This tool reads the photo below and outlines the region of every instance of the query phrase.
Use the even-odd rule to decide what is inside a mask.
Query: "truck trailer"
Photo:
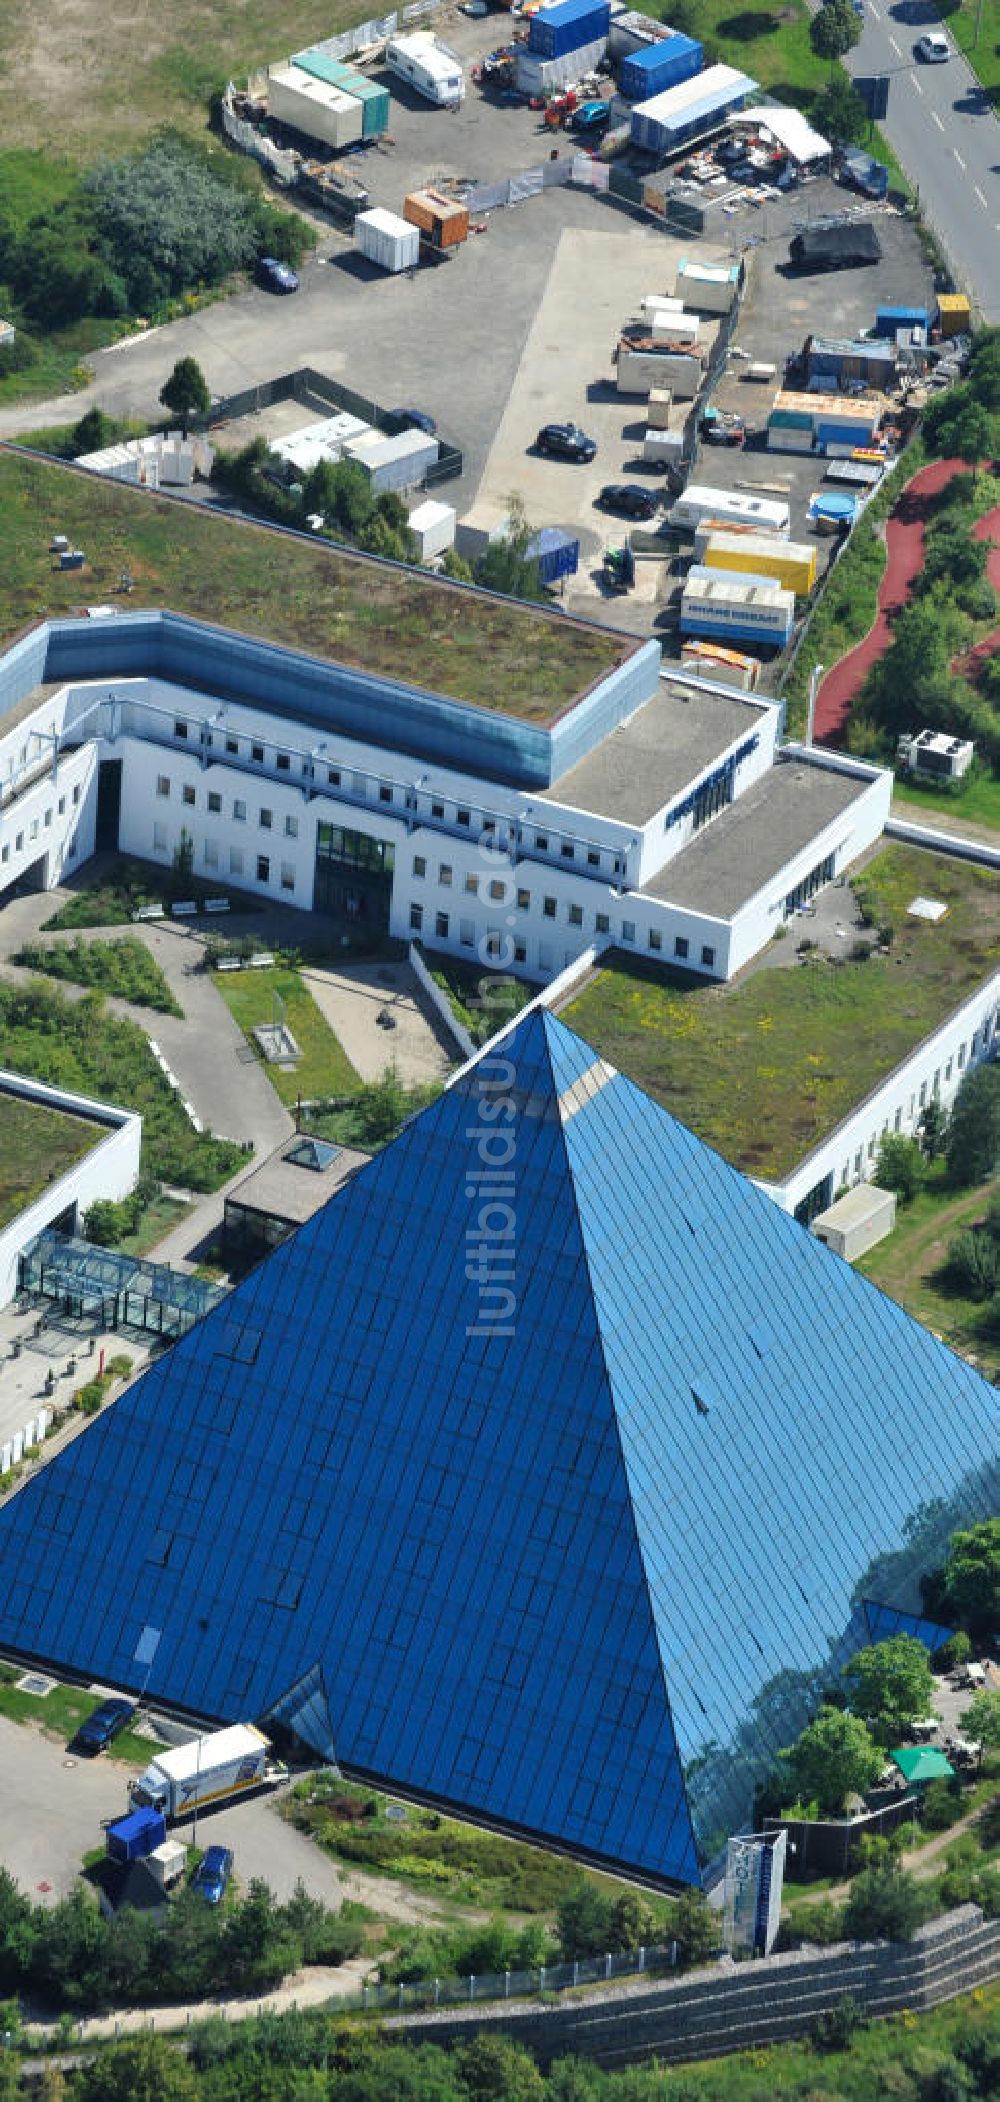
[[[139,1777],[130,1784],[130,1800],[135,1809],[157,1811],[169,1822],[184,1818],[193,1811],[237,1796],[284,1777],[284,1769],[271,1766],[269,1742],[254,1725],[233,1725],[157,1754]]]

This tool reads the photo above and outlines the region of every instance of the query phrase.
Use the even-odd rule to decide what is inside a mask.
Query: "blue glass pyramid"
[[[553,1018],[534,1010],[0,1512],[0,1644],[224,1721],[279,1716],[346,1769],[664,1881],[686,1882],[751,1811],[754,1783],[801,1727],[830,1673],[868,1638],[869,1600],[898,1614],[919,1614],[918,1575],[939,1561],[950,1529],[998,1508],[996,1392]]]

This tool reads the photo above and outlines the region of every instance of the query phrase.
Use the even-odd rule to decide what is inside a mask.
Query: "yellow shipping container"
[[[943,337],[948,337],[967,332],[971,327],[971,309],[969,300],[965,294],[939,294],[938,299],[938,323]]]
[[[817,551],[812,545],[778,540],[774,536],[720,531],[710,537],[701,558],[705,566],[731,572],[741,572],[774,578],[783,588],[806,597],[813,589],[816,578]]]

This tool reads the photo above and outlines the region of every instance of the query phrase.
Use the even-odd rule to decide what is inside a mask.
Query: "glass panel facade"
[[[868,1638],[872,1607],[918,1613],[920,1572],[939,1563],[949,1530],[998,1508],[998,1394],[553,1018],[535,1011],[400,1135],[0,1511],[0,1642],[125,1687],[141,1682],[135,1650],[148,1623],[162,1629],[149,1694],[225,1721],[278,1712],[343,1767],[664,1881],[694,1882],[729,1830],[749,1824],[755,1782],[798,1731],[832,1671]],[[145,1557],[153,1529],[173,1536],[165,1567]]]

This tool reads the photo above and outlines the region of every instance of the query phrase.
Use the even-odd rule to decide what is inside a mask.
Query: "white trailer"
[[[269,1742],[254,1725],[233,1725],[155,1755],[143,1773],[129,1785],[132,1807],[157,1809],[169,1820],[177,1820],[206,1805],[233,1798],[284,1776],[284,1769],[271,1765]]]
[[[464,76],[459,59],[429,31],[419,31],[390,38],[386,46],[385,62],[388,70],[411,87],[428,101],[438,106],[457,106],[464,98]]]
[[[290,126],[304,137],[324,143],[337,151],[361,140],[363,132],[363,110],[361,102],[334,85],[314,78],[294,66],[276,66],[269,71],[267,87],[268,108],[271,117]]]
[[[355,245],[360,253],[379,267],[391,273],[397,273],[418,267],[420,257],[420,235],[417,227],[382,207],[375,207],[356,216],[354,224]]]
[[[691,483],[675,502],[668,514],[668,523],[673,527],[694,531],[704,517],[711,516],[726,525],[730,522],[755,526],[771,532],[787,535],[790,521],[788,502],[754,496],[746,492],[723,489]]]

